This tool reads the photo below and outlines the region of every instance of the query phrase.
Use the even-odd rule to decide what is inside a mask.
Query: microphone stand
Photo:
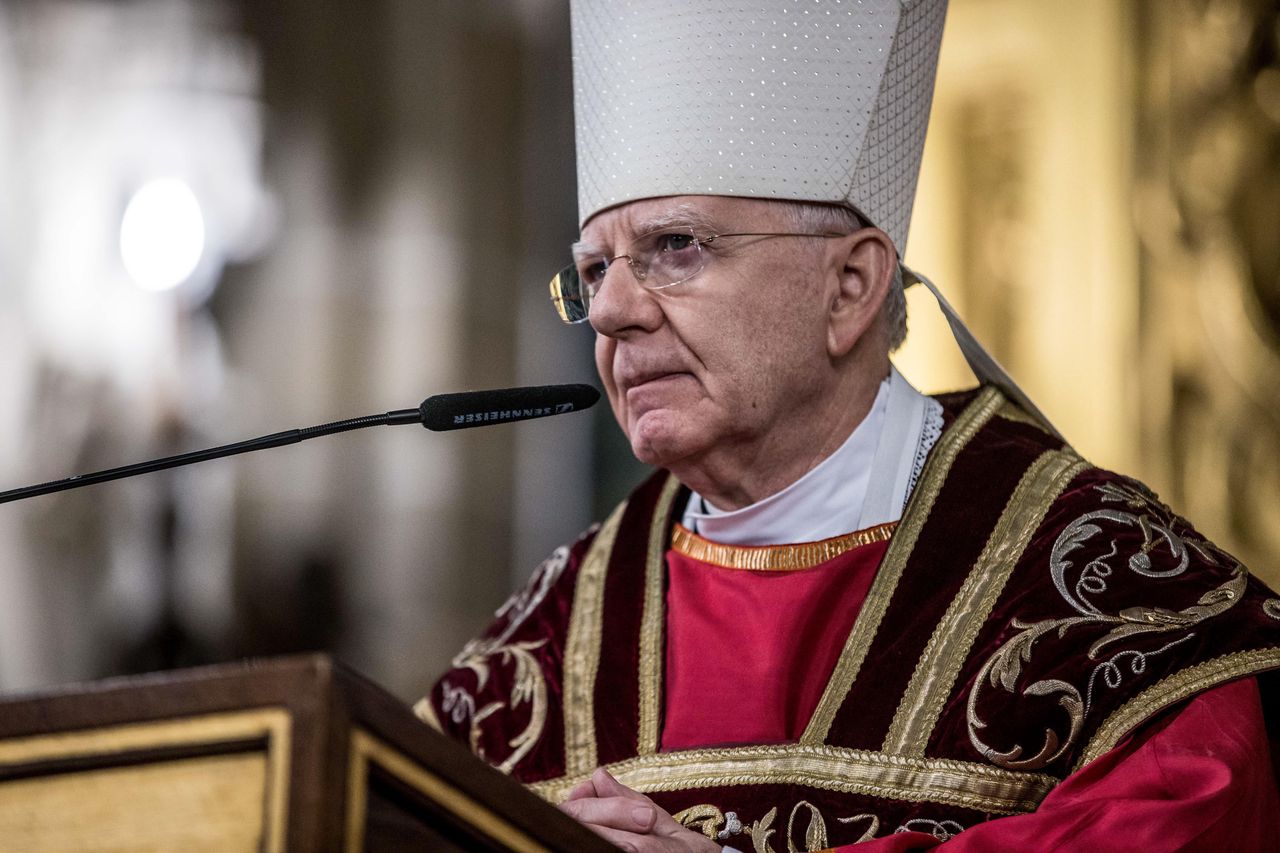
[[[149,461],[0,492],[0,504],[56,492],[263,449],[287,445],[322,436],[371,426],[422,423],[422,412],[418,409],[403,409],[379,414],[338,421],[322,425],[284,431],[244,441],[171,456]]]
[[[277,433],[239,442],[0,492],[0,503],[8,502],[263,449],[282,446],[321,436],[373,426],[386,425],[421,424],[432,431],[445,431],[514,422],[568,413],[589,408],[599,400],[599,392],[587,384],[565,384],[434,395],[415,408],[397,410]]]

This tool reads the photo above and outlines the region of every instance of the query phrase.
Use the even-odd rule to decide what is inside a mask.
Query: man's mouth
[[[655,371],[639,374],[632,377],[625,378],[621,384],[629,391],[671,380],[687,375],[680,371]]]

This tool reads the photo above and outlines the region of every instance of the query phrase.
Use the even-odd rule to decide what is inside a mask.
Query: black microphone
[[[424,401],[420,408],[423,426],[434,431],[443,431],[523,420],[573,412],[591,407],[598,401],[600,394],[593,386],[580,384],[528,387],[436,395]]]
[[[8,502],[272,447],[282,446],[325,435],[372,426],[420,423],[434,431],[461,429],[563,414],[589,408],[599,400],[599,392],[589,385],[567,384],[436,395],[428,398],[417,409],[405,409],[286,431],[225,445],[1,492],[0,503]]]

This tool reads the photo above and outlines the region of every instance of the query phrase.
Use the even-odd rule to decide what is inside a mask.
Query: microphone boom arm
[[[599,400],[599,392],[589,385],[567,384],[436,395],[428,398],[417,409],[402,409],[276,433],[230,444],[0,492],[0,503],[8,502],[263,449],[282,446],[321,436],[373,426],[385,425],[420,424],[433,431],[452,430],[545,417],[589,408]]]
[[[293,444],[311,438],[377,425],[396,425],[421,422],[422,416],[419,409],[402,409],[380,414],[338,421],[322,425],[284,431],[243,441],[96,472],[0,492],[0,503],[4,503],[133,476],[263,449]]]

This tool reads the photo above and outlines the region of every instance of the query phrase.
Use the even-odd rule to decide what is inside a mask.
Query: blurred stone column
[[[571,188],[562,177],[572,151],[524,148],[541,133],[542,110],[565,120],[568,86],[543,74],[541,62],[559,46],[546,38],[546,16],[568,31],[564,4],[403,0],[366,4],[312,4],[294,0],[244,3],[248,29],[263,50],[265,97],[271,118],[267,149],[268,179],[282,199],[281,240],[264,264],[237,272],[223,289],[222,306],[231,328],[233,362],[241,366],[246,418],[261,421],[268,399],[273,426],[306,423],[414,404],[430,393],[586,377],[590,364],[566,372],[559,367],[582,359],[581,337],[571,357],[559,342],[529,352],[528,303],[545,290],[543,262],[526,263],[529,246],[572,240]],[[513,549],[527,572],[543,555],[513,547],[513,512],[545,499],[546,478],[531,491],[521,484],[552,452],[548,437],[583,436],[584,424],[495,428],[441,435],[404,428],[353,434],[279,452],[243,469],[238,563],[245,615],[244,647],[262,651],[326,646],[406,697],[420,692],[510,592]],[[580,495],[582,473],[571,471],[554,485]],[[570,501],[561,517],[580,528],[585,514]],[[572,142],[569,125],[556,131]]]

